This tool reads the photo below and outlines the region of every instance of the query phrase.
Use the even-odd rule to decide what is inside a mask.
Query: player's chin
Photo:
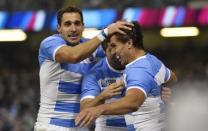
[[[75,44],[75,46],[78,42],[79,44],[80,39],[78,38],[76,39],[68,39],[68,42],[72,44]]]

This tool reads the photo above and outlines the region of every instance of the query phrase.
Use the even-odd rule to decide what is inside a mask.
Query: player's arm
[[[131,88],[133,89],[129,89],[126,93],[125,97],[122,98],[114,102],[107,104],[101,105],[96,108],[100,108],[98,109],[102,110],[102,114],[105,115],[115,115],[124,114],[137,111],[138,109],[143,103],[146,97],[145,96],[144,92],[138,89],[137,89]]]
[[[122,21],[118,21],[118,22],[111,24],[98,35],[93,38],[90,40],[82,44],[80,44],[76,46],[72,47],[68,46],[63,46],[58,49],[55,55],[55,60],[62,63],[76,63],[86,58],[94,52],[99,45],[105,38],[108,35],[110,35],[116,32],[123,33],[125,33],[120,29],[127,29],[131,30],[131,28],[132,24],[127,22]]]
[[[98,97],[92,98],[87,98],[83,100],[80,102],[80,106],[81,108],[80,109],[81,111],[87,108],[96,106],[102,104],[103,104],[105,99],[100,97],[100,95],[96,96]]]
[[[161,89],[162,87],[161,92],[161,98],[165,103],[166,101],[166,103],[170,101],[172,93],[172,89],[171,88],[177,81],[177,77],[174,72],[170,70],[170,76],[169,80],[165,83],[161,85]]]
[[[176,75],[171,69],[170,72],[170,77],[168,81],[163,84],[162,85],[162,86],[167,87],[172,87],[178,80]]]
[[[123,81],[120,81],[113,83],[110,85],[97,96],[94,98],[87,98],[81,101],[81,110],[91,107],[97,106],[103,104],[104,104],[105,100],[110,98],[116,95],[119,95],[120,94],[122,89],[123,89]]]
[[[78,124],[80,127],[87,126],[91,123],[101,115],[115,115],[124,114],[138,110],[138,109],[143,103],[145,99],[145,93],[142,91],[138,89],[132,88],[133,89],[129,89],[126,93],[126,96],[118,100],[111,103],[99,105],[99,106],[88,108],[79,113],[75,121],[77,126]]]

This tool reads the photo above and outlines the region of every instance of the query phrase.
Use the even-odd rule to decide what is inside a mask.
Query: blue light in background
[[[23,17],[20,24],[18,25],[19,27],[20,28],[24,30],[26,30],[30,21],[33,16],[33,13],[30,11],[26,12],[23,14]]]
[[[56,31],[57,29],[57,24],[58,26],[56,15],[54,15],[51,19],[50,29],[53,31]]]
[[[21,26],[22,20],[24,19],[25,13],[26,12],[14,12],[12,15],[11,19],[8,21],[8,26],[7,24],[8,28],[20,28]]]
[[[0,10],[0,29],[4,29],[6,25],[8,17],[9,14],[6,12],[1,12]]]
[[[177,17],[176,15],[175,21],[175,25],[178,26],[182,26],[184,22],[185,16],[186,11],[184,7],[179,7],[178,10]]]
[[[140,19],[142,10],[139,8],[127,8],[124,12],[122,19],[128,21],[138,21]]]
[[[112,9],[107,9],[103,10],[85,10],[83,11],[83,15],[84,19],[85,27],[90,28],[94,27],[95,28],[99,28],[101,29],[105,27],[116,20],[117,14],[116,10]]]

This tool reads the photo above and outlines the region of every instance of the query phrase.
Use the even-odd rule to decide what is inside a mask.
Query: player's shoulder
[[[136,59],[130,63],[126,66],[128,68],[126,69],[138,68],[136,69],[141,68],[145,68],[149,67],[149,63],[147,57],[149,56],[145,55],[143,56],[142,56]]]
[[[57,40],[63,40],[64,42],[64,40],[59,34],[56,34],[49,36],[44,39],[43,40],[41,43],[46,43],[50,41]]]
[[[91,71],[97,70],[98,71],[104,71],[106,69],[107,65],[106,61],[106,57],[105,57],[101,59],[91,68]]]
[[[41,48],[47,47],[56,44],[54,43],[61,44],[59,43],[65,44],[66,43],[64,39],[58,34],[53,34],[55,35],[52,35],[48,37],[47,37],[44,39],[42,41],[40,45]],[[52,43],[54,44],[51,44]]]
[[[134,68],[139,68],[137,67],[144,68],[148,68],[152,66],[153,65],[157,64],[161,64],[161,61],[155,56],[149,53],[147,53],[147,54],[143,56],[138,58],[134,61],[128,65],[129,67]]]

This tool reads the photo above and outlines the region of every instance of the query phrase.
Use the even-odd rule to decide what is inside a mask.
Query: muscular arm
[[[73,47],[69,46],[64,46],[57,50],[55,57],[56,61],[63,63],[76,63],[82,60],[83,60],[91,55],[96,49],[99,45],[101,41],[96,37],[94,37],[94,38],[82,44],[80,44],[76,46]]]
[[[104,104],[105,99],[103,98],[101,97],[103,96],[98,95],[97,97],[93,98],[88,98],[82,101],[81,101],[80,105],[81,109],[81,111],[84,109],[91,107],[97,106],[101,104]]]
[[[170,101],[172,93],[172,89],[171,88],[177,81],[177,77],[174,72],[173,73],[170,69],[170,74],[171,74],[170,78],[166,83],[162,84],[161,97],[162,100],[166,103],[168,103]]]
[[[127,113],[136,111],[141,106],[145,99],[145,95],[141,90],[135,89],[129,89],[127,92],[126,96],[114,102],[106,104],[104,104],[94,107],[88,108],[80,112],[76,118],[76,125],[78,125],[81,127],[89,125],[92,122],[96,119],[101,115],[116,115],[125,114]]]
[[[82,44],[80,44],[76,46],[72,47],[68,46],[64,46],[57,50],[56,54],[55,55],[55,60],[62,63],[76,63],[80,61],[85,59],[94,52],[101,42],[101,41],[97,36]],[[107,27],[108,31],[108,35],[112,34],[116,32],[124,33],[123,32],[121,29],[127,29],[131,30],[130,26],[132,26],[132,24],[127,22],[120,22],[122,21],[111,24]]]
[[[169,87],[170,87],[176,83],[178,79],[177,78],[176,74],[172,71],[170,69],[170,78],[166,83],[162,84],[162,86]]]
[[[141,90],[135,89],[129,89],[126,94],[126,96],[114,102],[108,104],[104,104],[97,107],[98,109],[102,110],[102,114],[105,115],[111,115],[109,114],[114,115],[125,114],[131,112],[137,111],[138,109],[143,103],[145,99],[145,95]]]

